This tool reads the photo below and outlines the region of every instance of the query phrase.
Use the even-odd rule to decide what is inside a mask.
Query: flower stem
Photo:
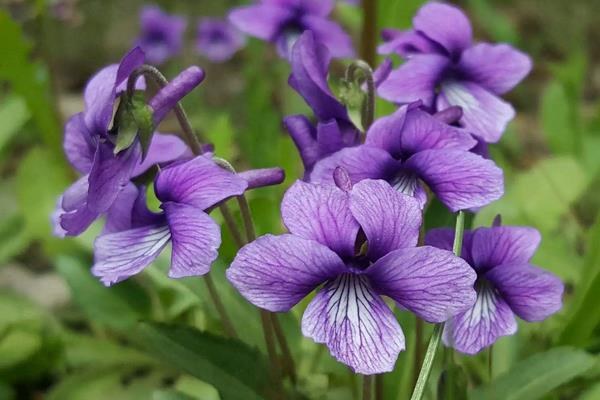
[[[281,383],[281,378],[279,372],[278,362],[273,334],[269,318],[269,314],[267,311],[260,309],[260,314],[264,337],[266,343],[270,366],[270,371],[272,382],[274,386],[273,397],[277,399],[282,399],[283,393]]]
[[[438,346],[444,329],[444,323],[434,325],[434,329],[428,345],[421,369],[410,400],[421,400],[424,393],[426,384],[429,377]],[[459,211],[456,221],[453,248],[453,252],[456,256],[460,256],[462,246],[464,230],[464,211]]]
[[[361,5],[362,3],[363,14],[361,40],[361,57],[371,65],[375,65],[376,52],[377,30],[377,0],[362,0]]]
[[[375,376],[375,400],[383,400],[384,398],[384,376],[383,374],[379,374]]]
[[[363,378],[363,389],[362,400],[370,400],[372,399],[372,395],[373,377],[372,375],[364,375]]]
[[[284,333],[276,313],[271,313],[270,315],[275,335],[279,343],[279,345],[283,354],[283,358],[285,370],[290,378],[290,379],[295,386],[297,380],[294,361],[292,356]]]
[[[221,301],[212,278],[209,273],[204,276],[203,279],[207,287],[209,294],[214,305],[220,317],[225,331],[228,336],[234,338],[238,337],[234,327],[230,319],[229,318],[224,306]]]
[[[199,155],[203,153],[202,146],[199,137],[195,134],[183,107],[178,101],[173,109],[184,134],[183,140],[187,143],[194,155]],[[135,90],[135,85],[139,77],[146,76],[153,80],[159,88],[164,88],[169,83],[165,76],[156,68],[150,65],[144,64],[132,72],[127,81],[127,92],[128,96],[132,96]],[[207,274],[203,277],[206,285],[212,302],[219,315],[224,328],[228,336],[236,338],[237,334],[223,304],[220,299],[219,295],[211,276]],[[229,229],[232,229],[232,236],[238,237],[235,223],[224,203],[219,206]]]
[[[219,209],[223,217],[225,223],[237,247],[240,248],[244,245],[244,240],[241,235],[238,229],[234,218],[225,201],[219,205]]]

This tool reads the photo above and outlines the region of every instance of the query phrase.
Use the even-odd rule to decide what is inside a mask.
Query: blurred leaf
[[[52,227],[50,218],[60,194],[68,185],[69,180],[56,158],[46,149],[36,147],[29,151],[21,161],[16,175],[16,193],[25,223],[26,232],[33,237],[48,241],[52,239]]]
[[[0,380],[0,399],[3,400],[11,400],[15,399],[15,394],[12,388],[7,384]]]
[[[50,391],[45,399],[50,400],[103,400],[107,399],[124,400],[145,400],[152,399],[152,393],[161,386],[164,375],[143,370],[127,367],[115,368],[109,368],[86,370],[70,374]]]
[[[571,307],[570,317],[562,332],[559,340],[561,344],[566,344],[582,346],[587,342],[600,322],[600,308],[598,305],[598,293],[600,293],[600,213],[595,223],[588,233],[587,248],[582,274],[579,283],[576,287],[575,297]]]
[[[197,400],[197,398],[189,396],[183,393],[176,391],[172,390],[166,391],[168,390],[162,390],[158,391],[155,391],[152,396],[152,400]]]
[[[189,327],[170,326],[165,324],[151,323],[140,324],[137,334],[138,339],[147,350],[175,368],[190,374],[215,386],[221,395],[223,400],[258,400],[264,398],[260,395],[265,389],[268,381],[267,366],[259,352],[236,340],[214,336]]]
[[[125,332],[134,326],[138,321],[149,317],[151,305],[147,293],[133,280],[128,280],[109,288],[102,285],[98,279],[91,274],[89,265],[85,265],[73,258],[67,257],[58,257],[55,264],[58,271],[70,287],[74,301],[86,315],[91,322],[105,325],[117,330]]]
[[[554,153],[563,154],[574,154],[576,149],[575,146],[575,137],[569,111],[572,106],[570,103],[563,85],[556,81],[551,81],[544,90],[541,101],[541,107],[540,111],[541,125],[544,133],[547,138],[549,146]]]
[[[19,25],[11,20],[6,11],[0,10],[0,55],[0,80],[5,80],[9,82],[14,92],[21,96],[25,101],[32,116],[45,143],[55,155],[62,154],[61,141],[61,135],[59,123],[51,96],[49,77],[45,68],[42,65],[29,61],[30,45],[25,38]],[[57,165],[64,165],[62,158]]]
[[[480,26],[484,27],[485,31],[496,41],[516,44],[519,40],[519,35],[509,18],[501,13],[496,4],[490,2],[486,0],[468,0],[469,11],[472,11],[474,18],[478,20]]]
[[[530,224],[543,231],[550,231],[558,227],[562,216],[569,213],[573,202],[579,198],[586,188],[590,178],[578,161],[571,157],[561,156],[546,159],[539,162],[530,170],[517,174],[513,182],[506,182],[506,193],[503,198],[482,209],[476,216],[474,226],[481,226],[488,225],[497,214],[501,214],[505,224]]]
[[[588,388],[578,398],[578,400],[596,400],[600,399],[600,383],[597,383],[592,386]]]
[[[213,143],[215,147],[215,154],[228,160],[232,160],[236,158],[238,150],[235,141],[235,132],[231,122],[230,116],[226,113],[220,113],[211,122],[209,126],[204,133],[209,142]]]
[[[2,264],[15,255],[25,249],[29,242],[29,236],[25,229],[25,223],[23,217],[17,213],[0,218],[0,264]]]
[[[595,364],[595,358],[583,351],[568,347],[561,347],[552,349],[543,353],[536,354],[515,364],[511,370],[499,376],[489,384],[472,390],[469,394],[469,400],[489,399],[518,400],[534,400],[542,397],[561,385],[584,373]]]
[[[65,347],[65,362],[71,368],[75,368],[116,366],[120,365],[125,366],[151,365],[156,362],[147,355],[137,349],[106,340],[84,335],[70,333],[63,335]]]
[[[19,132],[30,117],[30,114],[22,97],[16,95],[12,95],[5,99],[4,99],[0,105],[0,125],[3,129],[0,129],[0,151],[2,151],[3,147],[11,140],[13,136]]]
[[[221,400],[218,391],[211,385],[194,377],[187,375],[182,375],[177,381],[174,386],[176,390],[198,400]]]
[[[387,28],[400,28],[405,29],[411,26],[413,16],[421,5],[425,3],[425,0],[406,0],[402,1],[392,0],[380,0],[378,3],[378,29]]]
[[[466,374],[462,367],[455,364],[447,366],[442,372],[438,384],[438,394],[437,399],[442,400],[467,400],[467,395],[468,379]]]
[[[0,339],[0,371],[20,363],[31,357],[42,348],[42,340],[39,334],[34,332],[30,332],[26,330],[13,329],[3,335]]]

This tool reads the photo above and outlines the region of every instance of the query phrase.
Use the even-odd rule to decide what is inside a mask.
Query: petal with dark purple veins
[[[210,216],[198,208],[184,204],[180,204],[172,202],[166,202],[161,205],[166,217],[171,232],[172,250],[171,265],[168,276],[172,278],[179,278],[191,276],[200,276],[209,272],[212,262],[217,258],[221,240],[220,228]]]
[[[160,253],[170,240],[171,236],[169,228],[166,224],[147,226],[99,236],[94,243],[95,262],[91,272],[108,286],[126,279],[140,272],[152,262]]]
[[[511,105],[476,83],[468,82],[448,81],[441,84],[441,91],[437,99],[437,108],[442,109],[452,106],[460,106],[463,111],[463,115],[460,121],[461,125],[476,137],[480,138],[489,143],[495,143],[500,139],[508,124],[515,117],[515,111]]]
[[[532,67],[532,62],[529,56],[511,46],[504,44],[499,44],[495,45],[484,43],[480,43],[469,48],[462,53],[459,65],[461,72],[465,75],[467,79],[476,83],[496,94],[500,95],[506,93],[517,85],[530,71]]]
[[[401,248],[413,247],[417,245],[420,227],[422,221],[421,210],[416,200],[395,190],[386,182],[382,180],[362,180],[354,185],[350,193],[350,210],[367,237],[368,245],[368,256],[370,260],[374,261],[394,250]]]
[[[311,184],[300,181],[296,181],[286,192],[281,205],[281,212],[284,223],[292,234],[321,243],[343,257],[351,257],[354,253],[354,247],[359,227],[358,223],[351,213],[349,207],[350,200],[348,194],[334,185],[327,185]]]
[[[232,196],[240,195],[244,192],[248,185],[244,179],[219,166],[207,156],[198,156],[191,160],[167,167],[161,170],[155,181],[155,189],[157,197],[163,202],[171,201],[190,205],[202,210],[206,210],[223,200]]]
[[[404,335],[393,313],[373,289],[366,276],[346,273],[330,281],[318,292],[305,311],[302,321],[302,331],[304,335],[310,337],[318,343],[323,343],[327,345],[333,357],[347,365],[356,373],[370,375],[392,371],[399,353],[405,348]]]
[[[279,236],[267,235],[261,237],[240,249],[230,268],[227,269],[227,278],[244,297],[253,304],[259,307],[276,312],[289,310],[319,285],[327,280],[347,271],[346,267],[341,260],[333,251],[317,242],[288,234]]]
[[[419,176],[431,189],[443,204],[454,212],[461,210],[484,206],[500,198],[504,191],[502,170],[491,161],[469,152],[451,149],[437,149],[419,152],[408,159],[404,166]]]
[[[472,253],[474,266],[479,270],[486,270],[502,264],[527,264],[533,256],[541,240],[541,235],[536,229],[527,227],[507,226],[499,226],[501,227],[483,228],[478,228],[474,233],[472,248]]]
[[[564,289],[564,285],[558,277],[546,271],[528,264],[500,265],[486,273],[486,278],[490,280],[511,308],[514,313],[524,320],[531,322],[543,320],[560,310],[562,306],[562,296]]]
[[[466,310],[473,306],[476,296],[475,291],[473,287],[476,279],[476,273],[465,261],[448,251],[428,246],[400,249],[389,253],[367,269],[367,273],[377,293],[388,296],[426,321],[438,323],[445,321],[457,314]]]
[[[443,334],[443,340],[446,345],[464,353],[472,355],[493,344],[499,337],[514,334],[517,330],[517,323],[513,312],[510,307],[496,291],[488,285],[478,288],[476,302],[470,309],[454,317],[446,322]]]

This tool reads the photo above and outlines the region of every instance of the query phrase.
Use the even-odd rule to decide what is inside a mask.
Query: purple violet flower
[[[399,103],[407,103],[421,99],[425,105],[435,110],[440,110],[452,105],[461,106],[464,112],[459,124],[489,144],[499,140],[507,125],[514,118],[515,112],[511,105],[499,97],[516,86],[529,72],[532,66],[531,59],[525,54],[506,44],[472,43],[472,29],[469,21],[460,9],[443,3],[431,2],[422,7],[413,19],[413,30],[402,32],[384,30],[383,37],[389,41],[378,49],[384,53],[397,52],[408,60],[390,75],[388,79],[380,85],[378,92],[381,97]]]
[[[176,55],[181,51],[183,44],[183,35],[187,24],[184,18],[179,16],[172,16],[165,13],[157,6],[147,6],[141,9],[140,16],[141,32],[140,36],[137,40],[136,44],[142,48],[146,54],[147,59],[154,64],[161,64]]]
[[[95,242],[95,263],[91,272],[107,285],[112,285],[140,272],[154,260],[168,243],[172,243],[171,266],[168,277],[175,278],[203,275],[209,272],[211,263],[216,259],[221,241],[220,228],[208,214],[211,208],[228,198],[242,194],[248,188],[280,183],[284,179],[281,169],[269,169],[250,171],[248,175],[231,173],[219,166],[211,159],[212,155],[205,154],[184,162],[175,163],[162,169],[156,177],[154,186],[156,195],[161,202],[162,213],[154,213],[148,210],[145,199],[145,190],[130,191],[130,200],[122,203],[120,224],[121,230],[100,235]]]
[[[75,236],[85,231],[90,224],[102,214],[109,213],[124,188],[130,184],[130,179],[140,175],[153,165],[168,162],[189,154],[187,147],[177,136],[154,134],[146,158],[142,160],[141,146],[137,138],[129,148],[121,151],[115,155],[115,136],[109,130],[116,101],[125,89],[126,81],[132,71],[144,63],[144,54],[139,48],[135,48],[124,57],[119,65],[111,65],[98,72],[88,83],[84,92],[85,110],[71,117],[65,127],[64,150],[69,161],[83,176],[64,192],[59,201],[53,219],[55,226],[54,232],[60,236],[68,235]],[[158,125],[172,107],[203,80],[205,74],[199,67],[190,67],[178,76],[152,98],[149,104],[153,110],[154,124]]]
[[[353,183],[366,179],[383,179],[389,182],[396,190],[416,198],[422,207],[427,201],[426,193],[421,181],[425,183],[440,200],[452,211],[484,206],[501,197],[503,193],[503,171],[490,161],[468,151],[477,144],[472,136],[462,129],[445,124],[442,120],[455,118],[460,115],[460,110],[455,107],[436,116],[432,116],[420,108],[420,102],[400,107],[394,114],[376,120],[367,132],[365,144],[343,149],[316,163],[310,176],[310,181],[317,183],[332,183],[332,173],[338,167],[343,167],[348,173]]]
[[[387,296],[428,322],[441,322],[472,306],[475,298],[473,287],[475,275],[465,262],[450,252],[427,246],[416,247],[421,223],[421,211],[414,199],[397,192],[382,180],[364,180],[353,186],[343,170],[339,169],[335,172],[337,185],[319,185],[298,181],[286,192],[281,209],[283,221],[291,233],[276,236],[264,235],[241,249],[227,272],[227,277],[246,299],[257,306],[275,312],[284,312],[289,310],[312,291],[324,284],[307,307],[302,320],[302,333],[319,343],[325,343],[334,357],[359,374],[374,374],[391,371],[399,353],[405,346],[403,333],[394,315],[380,296]]]
[[[313,32],[317,40],[325,45],[334,57],[352,57],[354,53],[350,36],[336,23],[327,18],[335,5],[333,0],[259,0],[255,5],[237,8],[230,12],[229,19],[238,29],[247,34],[275,44],[280,57],[287,58],[294,43],[304,31],[309,30]]]
[[[204,18],[198,23],[197,34],[197,43],[196,47],[199,52],[210,60],[219,63],[231,59],[234,54],[245,45],[246,41],[245,36],[227,21],[218,19]]]
[[[360,144],[360,133],[351,121],[346,108],[333,94],[329,88],[327,81],[328,68],[331,60],[330,53],[325,46],[316,41],[313,33],[309,31],[302,34],[293,47],[291,55],[291,74],[288,82],[290,86],[300,94],[311,108],[319,121],[316,127],[304,115],[297,115],[289,116],[284,119],[284,124],[299,151],[307,174],[309,174],[317,161],[343,148]]]
[[[495,226],[465,232],[461,257],[466,260],[476,272],[478,277],[474,287],[477,292],[477,300],[472,308],[457,315],[446,322],[443,338],[445,344],[467,354],[475,354],[484,348],[493,344],[499,337],[513,334],[518,330],[515,315],[528,322],[541,321],[559,310],[562,305],[563,284],[558,277],[529,263],[541,239],[539,232],[533,228],[504,226]],[[425,243],[443,249],[451,249],[455,233],[450,229],[433,229],[427,233]]]

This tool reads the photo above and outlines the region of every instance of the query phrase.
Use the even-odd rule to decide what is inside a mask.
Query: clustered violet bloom
[[[183,36],[187,24],[184,18],[179,16],[172,16],[165,13],[157,6],[146,6],[141,11],[140,16],[141,32],[140,36],[137,40],[136,45],[141,47],[144,51],[148,60],[152,63],[157,64],[161,64],[180,53],[183,45]]]
[[[216,259],[221,242],[220,228],[206,212],[218,203],[230,197],[242,194],[249,185],[243,178],[224,169],[212,161],[210,154],[199,156],[189,161],[176,163],[161,170],[155,181],[155,193],[161,204],[162,213],[153,213],[148,210],[145,201],[145,191],[141,189],[133,205],[131,213],[131,225],[129,229],[99,236],[95,243],[95,263],[92,269],[93,274],[101,278],[102,282],[108,285],[118,282],[140,272],[156,258],[168,243],[172,242],[171,268],[168,275],[173,278],[203,275],[209,271],[211,263]]]
[[[339,166],[347,170],[353,183],[368,178],[386,180],[395,188],[405,194],[416,197],[423,208],[427,197],[421,182],[425,182],[435,195],[452,211],[484,206],[501,197],[503,193],[503,171],[490,161],[468,151],[477,143],[469,134],[462,130],[448,125],[419,108],[419,103],[399,107],[394,114],[376,120],[367,132],[365,144],[343,149],[317,163],[310,176],[310,182],[332,183],[332,172]]]
[[[499,97],[516,86],[531,70],[531,60],[527,55],[505,44],[472,43],[472,29],[469,21],[460,9],[446,4],[432,2],[423,6],[414,17],[412,30],[402,32],[384,31],[384,37],[390,41],[379,48],[382,53],[396,52],[408,59],[380,85],[378,92],[385,99],[399,103],[408,103],[419,100],[423,101],[424,105],[438,111],[451,106],[461,106],[464,112],[459,124],[485,142],[493,143],[499,140],[507,125],[514,118],[515,112],[511,105]]]
[[[266,235],[240,249],[226,276],[245,298],[257,306],[275,312],[287,311],[320,285],[324,284],[306,309],[302,321],[302,334],[327,345],[332,355],[358,373],[373,374],[391,371],[398,355],[405,345],[403,333],[394,315],[380,296],[387,296],[428,322],[441,322],[472,306],[476,295],[473,288],[475,274],[463,260],[446,251],[427,246],[416,247],[421,223],[421,211],[415,200],[392,189],[386,182],[379,180],[364,180],[353,186],[343,169],[335,171],[337,185],[319,185],[297,181],[287,192],[281,205],[282,219],[291,233],[277,236]]]
[[[60,235],[79,235],[100,215],[110,212],[124,188],[130,184],[130,179],[142,174],[152,165],[170,161],[180,158],[188,152],[187,146],[176,136],[155,134],[145,159],[143,161],[141,147],[137,140],[129,147],[115,154],[115,144],[116,138],[110,129],[115,104],[120,95],[124,92],[127,79],[132,72],[144,63],[144,53],[138,48],[134,48],[121,60],[120,64],[108,66],[97,73],[88,83],[84,92],[85,110],[71,117],[65,127],[64,149],[67,157],[76,170],[84,175],[69,188],[60,199],[55,215],[55,232]],[[156,126],[175,103],[202,81],[204,77],[203,71],[195,66],[185,71],[168,86],[157,93],[150,103],[154,111]]]
[[[559,278],[550,273],[531,265],[530,261],[541,239],[539,232],[532,228],[504,226],[495,226],[465,232],[461,257],[465,259],[478,275],[475,287],[477,294],[477,300],[471,308],[451,318],[445,325],[443,340],[445,344],[467,354],[474,354],[495,342],[499,337],[514,334],[517,330],[516,315],[528,322],[541,321],[559,310],[562,304],[563,285]],[[426,234],[426,244],[445,249],[451,249],[455,233],[449,229],[433,229]]]
[[[256,4],[235,9],[229,14],[229,19],[238,29],[247,34],[275,44],[280,57],[287,58],[294,43],[303,32],[307,30],[312,31],[316,39],[327,47],[334,57],[350,57],[354,54],[350,36],[336,23],[327,18],[336,4],[333,0],[258,0]]]
[[[196,47],[199,53],[205,56],[211,61],[220,63],[228,60],[240,49],[245,45],[246,41],[245,36],[227,21],[213,18],[204,18],[198,23],[197,34],[197,42]]]

